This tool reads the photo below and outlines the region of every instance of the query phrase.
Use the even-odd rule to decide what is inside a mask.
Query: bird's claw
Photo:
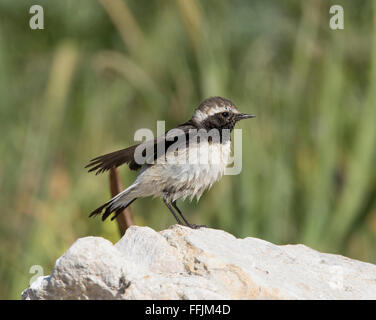
[[[187,226],[193,229],[198,229],[202,227],[202,228],[206,228],[208,226],[204,225],[198,225],[194,224],[190,224]]]

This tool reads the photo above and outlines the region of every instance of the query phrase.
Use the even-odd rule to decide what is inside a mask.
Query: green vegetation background
[[[376,41],[376,2],[372,0],[251,1],[185,0],[144,1],[94,0],[37,1],[45,10],[45,29],[32,31],[29,27],[31,1],[0,0],[0,298],[18,299],[33,275],[28,271],[32,265],[41,265],[46,275],[51,273],[54,262],[80,236],[103,236],[114,242],[118,240],[117,224],[88,218],[88,213],[109,198],[108,175],[89,175],[84,168],[90,158],[133,144],[133,133],[142,126],[156,131],[156,120],[166,120],[170,128],[188,119],[199,102],[209,96],[218,95],[230,98],[244,112],[257,114],[257,118],[241,124],[243,131],[243,170],[239,176],[226,176],[203,196],[199,204],[186,202],[180,205],[191,221],[228,231],[239,237],[258,237],[278,244],[301,243],[317,249],[376,263]],[[176,222],[160,200],[146,199],[131,206],[137,225],[147,225],[158,230],[166,228]],[[334,31],[329,28],[329,6],[340,3],[345,9],[345,30]],[[125,167],[120,169],[124,185],[128,185],[136,175]]]

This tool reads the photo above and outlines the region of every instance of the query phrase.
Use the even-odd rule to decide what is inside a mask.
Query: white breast
[[[159,196],[163,196],[168,192],[171,201],[183,198],[190,197],[191,201],[196,196],[198,200],[206,189],[211,187],[213,183],[221,178],[228,163],[231,150],[231,141],[223,143],[214,143],[202,142],[196,145],[181,149],[175,153],[171,152],[166,155],[163,162],[160,161],[140,174],[138,178],[138,184],[143,184],[144,196],[150,195]]]
[[[215,182],[221,178],[228,163],[231,150],[230,140],[224,144],[203,142],[196,146],[190,147],[178,157],[179,164],[174,163],[177,159],[172,159],[172,154],[168,162],[170,169],[170,173],[173,173],[173,184],[177,186],[177,190],[183,190],[174,196],[177,200],[177,198],[190,196],[191,201],[195,195],[198,200],[206,189],[211,187]]]

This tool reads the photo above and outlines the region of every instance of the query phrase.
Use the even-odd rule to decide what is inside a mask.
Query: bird
[[[181,198],[185,200],[189,196],[191,201],[195,196],[199,200],[204,191],[208,189],[223,176],[225,169],[228,165],[231,151],[231,132],[238,121],[254,117],[256,115],[241,113],[230,100],[219,96],[204,99],[194,111],[192,116],[189,120],[166,132],[160,136],[129,147],[94,158],[86,166],[89,172],[102,173],[126,163],[131,170],[140,170],[139,174],[131,185],[108,201],[90,213],[89,217],[102,215],[102,221],[106,220],[113,212],[112,220],[138,198],[152,197],[160,197],[179,225],[184,225],[181,218],[187,226],[194,229],[206,226],[189,223],[177,205],[177,200]]]

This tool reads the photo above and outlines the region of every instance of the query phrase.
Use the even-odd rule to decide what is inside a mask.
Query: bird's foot
[[[204,225],[200,225],[192,224],[187,224],[187,226],[193,229],[198,229],[202,227],[202,228],[206,228],[208,226]]]

